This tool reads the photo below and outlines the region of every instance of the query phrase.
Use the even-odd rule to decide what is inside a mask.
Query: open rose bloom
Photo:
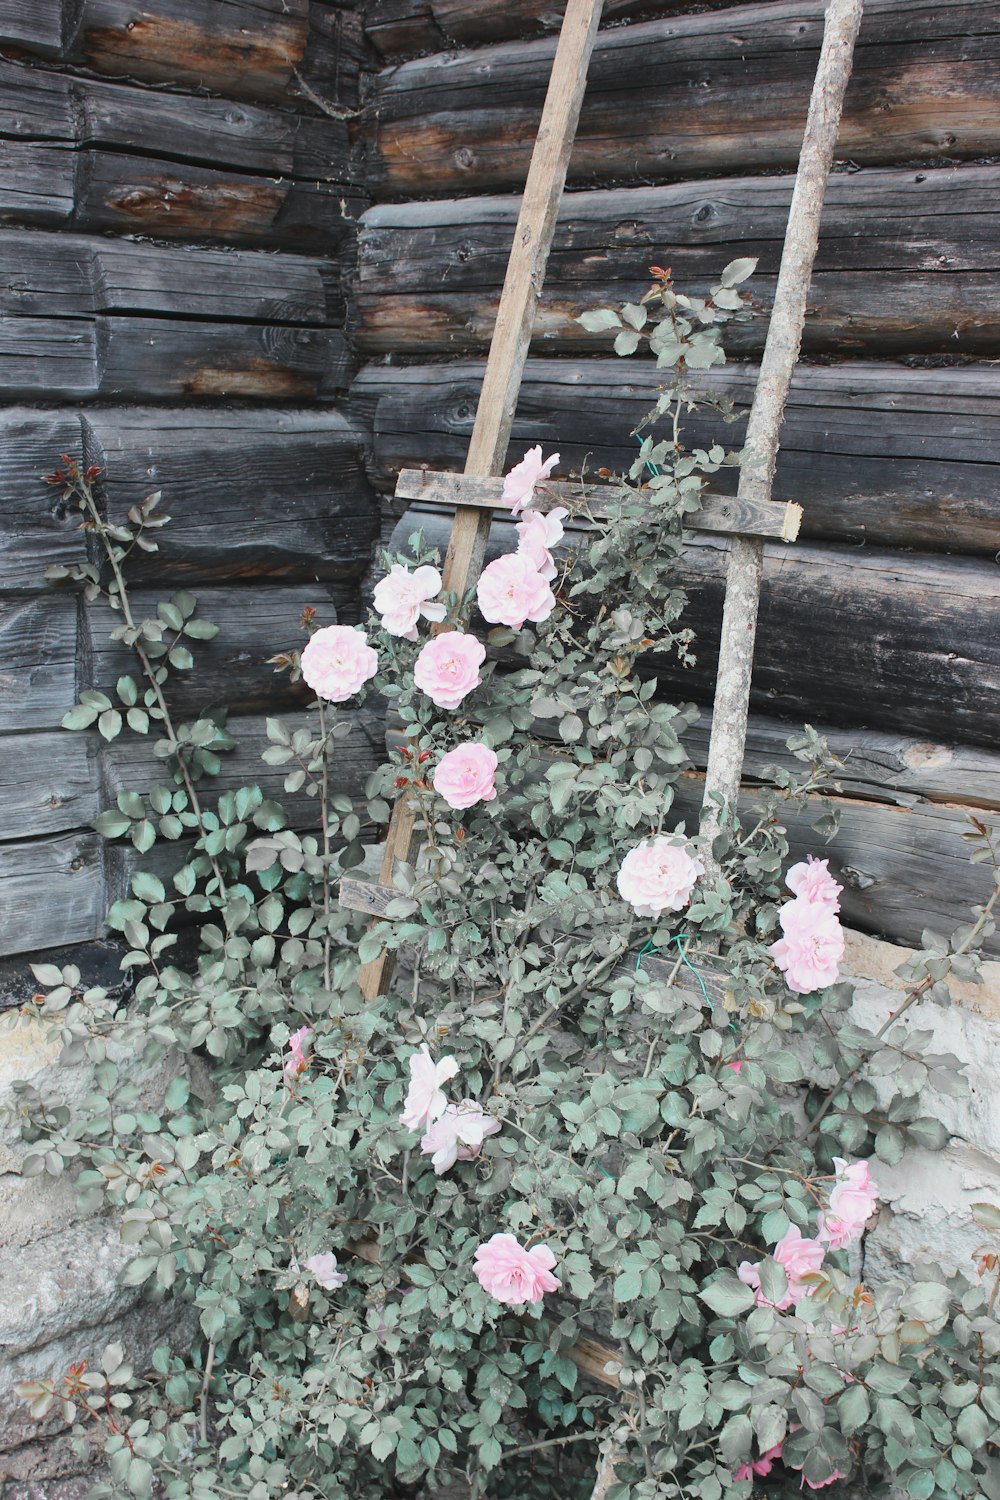
[[[560,456],[557,452],[543,462],[541,445],[537,445],[527,451],[523,460],[512,469],[505,478],[502,496],[503,503],[510,506],[514,514],[518,514],[532,499],[535,485],[548,476],[559,461]]]
[[[417,658],[414,668],[414,683],[438,707],[450,710],[457,708],[466,696],[481,682],[480,669],[486,657],[485,646],[475,637],[460,631],[448,631],[435,636],[424,645]]]
[[[513,1235],[497,1233],[475,1251],[476,1275],[482,1287],[499,1302],[513,1306],[540,1303],[545,1293],[557,1290],[562,1283],[550,1273],[556,1264],[553,1252],[546,1246],[539,1245],[525,1250]]]
[[[333,702],[343,702],[352,697],[378,671],[378,655],[368,644],[362,632],[347,626],[330,626],[316,630],[302,651],[300,664],[303,678],[319,698]]]
[[[824,988],[836,982],[845,947],[843,932],[836,911],[826,901],[815,902],[800,896],[782,907],[779,916],[783,937],[769,947],[769,951],[778,967],[783,971],[788,988],[795,994],[808,994]]]
[[[858,1240],[878,1203],[878,1191],[872,1179],[867,1161],[848,1162],[835,1157],[836,1183],[830,1194],[828,1208],[819,1215],[817,1237],[834,1249],[847,1248]]]
[[[481,574],[477,586],[477,601],[483,617],[490,623],[506,625],[514,629],[521,629],[527,620],[538,623],[548,618],[555,606],[555,597],[545,577],[535,569],[527,556],[519,552],[501,556],[488,565]]]
[[[523,556],[534,570],[550,583],[555,578],[558,570],[551,552],[563,538],[564,532],[562,522],[569,513],[565,508],[558,507],[547,513],[536,511],[525,512],[523,520],[515,527],[518,537],[517,554]]]
[[[313,1255],[304,1261],[303,1268],[313,1275],[321,1287],[327,1290],[336,1290],[347,1282],[347,1276],[338,1270],[337,1256],[331,1252]]]
[[[441,591],[442,579],[437,569],[430,566],[420,566],[411,573],[403,564],[394,564],[387,575],[373,589],[373,604],[381,619],[382,625],[389,634],[415,641],[417,637],[417,625],[420,617],[436,622],[444,620],[446,612],[444,604],[432,602]]]
[[[811,1287],[803,1283],[802,1278],[821,1270],[827,1248],[817,1240],[803,1237],[799,1228],[793,1224],[774,1248],[773,1259],[784,1268],[787,1280],[787,1290],[779,1301],[772,1304],[762,1291],[758,1264],[742,1262],[737,1270],[738,1278],[755,1291],[757,1306],[772,1306],[780,1311],[791,1307],[810,1294]]]
[[[441,1086],[458,1072],[458,1061],[450,1055],[435,1063],[431,1057],[429,1047],[425,1044],[408,1059],[411,1079],[400,1120],[401,1126],[412,1131],[423,1131],[445,1111],[448,1102]]]
[[[287,1078],[294,1079],[300,1076],[306,1069],[309,1063],[309,1057],[306,1050],[313,1035],[312,1028],[304,1026],[300,1028],[288,1038],[288,1056],[284,1065],[284,1071]]]
[[[445,754],[433,772],[432,781],[435,790],[451,808],[459,810],[468,808],[478,803],[495,800],[497,795],[494,785],[494,776],[498,765],[497,757],[491,748],[479,742],[472,742],[457,747]]]
[[[639,916],[657,917],[667,910],[680,910],[688,905],[696,881],[704,871],[704,867],[681,839],[660,836],[646,841],[629,851],[622,863],[617,879],[618,892]]]
[[[812,903],[824,906],[834,913],[839,912],[839,898],[843,888],[828,871],[828,860],[818,860],[810,855],[805,862],[800,862],[789,868],[785,878],[785,883],[795,896]]]
[[[500,1122],[485,1112],[477,1102],[467,1099],[458,1104],[449,1104],[442,1115],[430,1126],[421,1141],[421,1153],[431,1156],[436,1175],[442,1175],[460,1160],[472,1160],[478,1155],[484,1140],[501,1129]]]

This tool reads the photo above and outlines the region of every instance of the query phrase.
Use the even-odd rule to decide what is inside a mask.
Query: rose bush
[[[749,818],[727,808],[713,851],[723,874],[710,883],[678,804],[695,708],[659,693],[657,662],[692,659],[675,565],[704,481],[730,459],[720,445],[686,454],[676,437],[693,397],[685,373],[721,362],[720,326],[741,312],[738,262],[706,298],[684,298],[661,276],[643,303],[591,315],[625,353],[646,340],[673,381],[657,403],[668,437],[644,433],[632,470],[596,495],[582,480],[561,538],[531,522],[520,557],[554,598],[546,617],[488,632],[470,600],[429,595],[436,564],[417,533],[365,631],[324,626],[280,662],[318,692],[311,729],[270,720],[266,763],[316,800],[316,829],[297,829],[258,785],[208,798],[226,736],[214,719],[183,726],[169,717],[169,656],[140,655],[149,712],[162,718],[163,783],[101,816],[108,837],[189,840],[173,876],[141,872],[109,915],[137,984],[129,1013],[72,969],[39,968],[46,1017],[71,1057],[91,1053],[101,1082],[84,1113],[25,1091],[26,1172],[76,1170],[82,1194],[120,1206],[131,1284],[192,1304],[199,1334],[138,1372],[114,1345],[96,1369],[21,1388],[33,1412],[102,1432],[110,1469],[97,1494],[172,1499],[413,1500],[459,1486],[479,1500],[587,1500],[599,1452],[615,1460],[610,1500],[734,1500],[810,1490],[933,1497],[997,1495],[1000,1422],[995,1264],[969,1279],[859,1282],[862,1237],[877,1204],[878,1163],[897,1164],[908,1141],[941,1147],[948,1136],[921,1103],[925,1084],[958,1091],[957,1065],[906,1024],[914,999],[945,1000],[948,973],[971,976],[997,900],[996,848],[981,829],[976,852],[994,867],[994,894],[966,928],[911,960],[906,1001],[873,1032],[850,1015],[851,988],[839,980],[839,890],[824,861],[790,866],[783,814],[790,802],[832,829],[821,791],[835,768],[811,731],[789,741],[802,772],[776,771]],[[336,886],[401,795],[414,818],[419,853],[394,871],[396,896],[376,925],[336,905]],[[390,703],[399,736],[359,806],[329,792],[329,768],[351,717],[327,705],[371,693]],[[156,1108],[118,1079],[105,1051],[111,1032],[153,1066],[170,1048],[210,1066],[174,1081]],[[126,548],[77,474],[66,486],[118,568]],[[540,449],[510,475],[508,502],[547,510]],[[364,1001],[358,966],[389,949],[399,960],[388,994]],[[175,941],[178,915],[202,924],[191,957]],[[69,722],[83,728],[105,710],[83,699]],[[190,596],[171,610],[206,638]],[[985,1231],[1000,1230],[1000,1209],[980,1206]],[[563,543],[554,575],[542,554]]]

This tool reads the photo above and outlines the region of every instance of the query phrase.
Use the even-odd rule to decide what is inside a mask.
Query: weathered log
[[[94,736],[60,731],[6,734],[0,738],[0,840],[25,840],[58,834],[88,826],[101,810],[97,757],[99,752]]]
[[[992,365],[926,370],[860,363],[847,366],[798,368],[786,413],[775,492],[804,506],[802,536],[993,555],[1000,549],[1000,373]],[[652,361],[529,361],[507,461],[519,459],[528,444],[561,452],[560,471],[604,465],[620,470],[633,463],[637,445],[629,430],[651,409],[663,379]],[[363,369],[352,388],[352,401],[374,431],[373,480],[389,490],[403,467],[459,468],[470,431],[482,365],[464,364]],[[684,438],[687,445],[740,444],[742,425],[728,426],[709,412],[685,417]],[[751,366],[718,371],[704,381],[704,389],[744,405],[752,394],[757,370]],[[732,471],[721,471],[712,481],[717,488],[734,487]]]
[[[70,596],[35,595],[0,597],[0,721],[6,734],[21,729],[55,728],[76,697],[77,600]]]
[[[598,39],[569,180],[577,182],[646,178],[656,180],[731,170],[735,158],[746,169],[794,166],[823,27],[824,0],[778,0],[700,15],[657,20],[604,31]],[[1000,149],[999,72],[1000,14],[995,6],[956,0],[869,0],[839,143],[841,156],[865,164],[983,157]],[[553,50],[551,40],[509,43],[463,56],[443,54],[383,71],[369,107],[377,131],[367,176],[384,196],[511,188],[522,178]]]
[[[86,540],[77,508],[64,505],[60,488],[45,485],[42,476],[57,467],[62,452],[102,467],[101,494],[112,517],[119,516],[159,487],[171,525],[157,537],[162,550],[153,554],[132,553],[129,576],[169,588],[238,579],[307,581],[320,578],[335,586],[338,602],[348,602],[369,563],[379,517],[362,467],[363,430],[336,412],[100,407],[85,414],[10,409],[0,414],[0,478],[5,502],[0,513],[0,590],[31,592],[41,589],[47,566],[83,562]],[[8,666],[0,649],[0,694]]]
[[[42,56],[83,62],[94,71],[184,87],[208,88],[231,97],[283,101],[299,96],[298,72],[332,105],[355,105],[365,53],[362,18],[349,7],[332,6],[312,0],[215,0],[209,9],[196,0],[71,0],[6,0],[0,20],[0,36]]]
[[[366,31],[384,57],[396,58],[434,50],[454,44],[466,45],[553,33],[561,21],[563,6],[550,0],[508,0],[504,5],[484,5],[481,0],[370,0],[365,12]],[[691,0],[604,0],[603,24],[640,19],[692,9]],[[699,10],[738,5],[741,0],[701,0]]]
[[[868,171],[830,177],[804,333],[806,351],[992,353],[1000,341],[1000,168],[968,166],[946,172]],[[588,333],[576,320],[582,310],[638,300],[650,285],[649,262],[670,263],[680,289],[704,295],[725,263],[738,255],[759,258],[750,289],[769,313],[794,179],[771,176],[575,194],[565,196],[532,341],[536,352],[609,350],[609,335]],[[359,237],[358,338],[364,351],[421,354],[478,352],[490,336],[518,200],[494,197],[377,206],[363,215]],[[769,319],[761,317],[726,330],[726,348],[732,353],[761,349]]]
[[[59,838],[4,845],[0,871],[0,953],[6,955],[50,948],[99,937],[107,907],[104,891],[101,839],[95,832],[69,834]]]
[[[781,542],[767,545],[758,644],[751,701],[756,711],[790,718],[935,736],[993,748],[1000,748],[1000,597],[995,566],[978,560],[806,544],[787,549]],[[676,580],[690,595],[685,620],[697,634],[697,665],[687,669],[652,653],[646,660],[666,692],[702,703],[711,703],[714,689],[727,546],[713,537],[692,538],[678,562]],[[410,533],[419,528],[428,544],[442,548],[448,534],[448,516],[413,505],[396,528],[393,547],[404,551]],[[509,522],[494,524],[488,556],[513,547],[512,526]]]

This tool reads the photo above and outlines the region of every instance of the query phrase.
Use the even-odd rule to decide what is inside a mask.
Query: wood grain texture
[[[171,523],[159,536],[160,552],[132,557],[133,577],[170,588],[208,581],[264,580],[306,583],[321,578],[346,602],[368,566],[379,520],[363,466],[364,431],[336,411],[194,409],[185,407],[99,407],[84,414],[9,408],[0,413],[0,481],[5,501],[0,510],[0,592],[42,590],[45,567],[85,560],[79,510],[64,505],[61,491],[42,482],[64,452],[102,467],[101,495],[111,516],[121,515],[159,487]]]
[[[766,544],[758,646],[751,701],[755,711],[805,721],[875,729],[1000,748],[1000,595],[995,564],[978,560],[800,543],[794,547]],[[646,659],[647,672],[658,677],[663,693],[709,705],[714,691],[727,545],[717,538],[692,538],[677,565],[677,582],[690,593],[684,620],[696,630],[697,666],[685,669],[652,653]],[[429,545],[443,546],[448,520],[416,503],[397,526],[393,547],[405,551],[407,537],[419,527]],[[512,524],[494,523],[487,558],[513,548]]]
[[[580,184],[620,178],[626,161],[631,179],[659,180],[732,170],[734,159],[746,170],[795,166],[822,31],[824,0],[773,0],[729,10],[655,20],[603,32],[598,40],[569,179]],[[1000,147],[1000,70],[1000,11],[968,0],[869,0],[838,148],[841,156],[863,164],[983,157]],[[550,40],[511,42],[464,55],[443,53],[383,71],[369,108],[378,133],[367,177],[384,197],[504,189],[520,180],[537,123],[552,52]]]
[[[7,955],[62,946],[96,937],[100,932],[106,911],[101,863],[101,838],[95,833],[80,833],[54,839],[4,845],[0,867],[0,953]]]
[[[297,71],[332,105],[356,105],[362,66],[367,62],[361,16],[351,6],[332,6],[320,0],[213,0],[209,7],[195,0],[29,0],[4,0],[0,22],[0,40],[16,42],[30,53],[86,65],[97,73],[212,91],[234,98],[258,99],[284,103],[301,97]]]
[[[509,0],[503,4],[484,4],[482,0],[370,0],[365,10],[366,32],[385,58],[412,56],[454,44],[473,45],[515,38],[549,34],[557,29],[562,16],[562,5],[554,0]],[[691,0],[604,0],[603,24],[614,24],[692,9]],[[739,0],[703,0],[698,9],[718,8],[737,4]]]
[[[728,535],[756,535],[794,541],[799,532],[802,508],[793,502],[748,502],[707,492],[701,495],[701,509],[685,517],[685,526],[692,531]],[[402,471],[395,489],[395,499],[419,500],[425,506],[475,507],[484,511],[509,513],[509,506],[502,501],[503,477],[485,478],[420,469]],[[537,493],[544,507],[554,501],[571,509],[581,498],[581,486],[572,482],[546,481]],[[597,485],[589,490],[589,510],[596,517],[607,515],[601,500],[601,486]]]
[[[793,381],[776,472],[775,493],[804,503],[802,537],[979,554],[992,559],[1000,549],[1000,373],[992,364],[950,369],[912,369],[859,362],[844,366],[800,367]],[[661,378],[650,360],[530,360],[526,372],[507,462],[516,462],[531,443],[562,454],[560,473],[606,465],[620,471],[632,464],[637,446],[628,431],[653,407]],[[459,468],[471,426],[481,364],[458,363],[446,366],[365,367],[352,387],[352,403],[373,429],[373,481],[390,490],[401,468]],[[715,441],[734,448],[742,441],[743,424],[726,425],[708,411],[685,418],[684,441],[690,447]],[[716,372],[703,387],[745,406],[753,390],[757,368],[747,365]],[[733,479],[723,471],[712,481],[721,488]]]
[[[1000,167],[970,165],[938,171],[871,170],[830,176],[803,332],[806,351],[995,353],[1000,343]],[[671,264],[677,287],[700,295],[708,291],[728,259],[755,255],[760,263],[749,285],[765,315],[725,330],[729,354],[760,350],[766,331],[792,187],[791,177],[744,178],[576,193],[564,197],[532,337],[536,353],[610,352],[610,336],[587,333],[576,320],[583,310],[638,300],[650,284],[649,263]],[[361,221],[357,294],[359,344],[365,351],[421,354],[478,352],[490,336],[517,199],[496,197],[377,205]]]

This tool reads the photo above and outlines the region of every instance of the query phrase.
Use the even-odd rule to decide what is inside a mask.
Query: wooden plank
[[[92,323],[80,320],[37,317],[15,318],[0,316],[0,397],[64,398],[86,400],[96,395],[99,388],[96,326]]]
[[[790,542],[798,535],[803,510],[797,503],[776,501],[765,504],[741,502],[735,498],[707,492],[702,495],[701,511],[685,517],[685,527],[698,532],[766,536]],[[419,500],[423,505],[462,506],[501,512],[510,511],[502,499],[503,477],[485,478],[422,470],[402,470],[396,486],[395,499]],[[582,498],[580,483],[547,480],[542,491],[545,503],[553,502],[571,507]],[[606,514],[600,500],[601,486],[589,490],[589,508],[596,518]]]
[[[0,722],[7,733],[22,729],[55,728],[76,697],[77,604],[74,598],[67,596],[0,597]]]
[[[72,834],[56,839],[5,845],[0,863],[0,953],[8,955],[60,946],[98,936],[106,911],[101,870],[101,838],[95,833]]]
[[[1000,603],[995,564],[975,559],[803,544],[791,550],[779,543],[766,545],[760,632],[752,702],[755,711],[792,720],[863,727],[1000,749]],[[676,581],[690,593],[685,620],[696,632],[697,665],[686,669],[651,653],[643,659],[647,672],[658,677],[662,693],[708,705],[713,697],[727,545],[718,538],[693,537],[678,563]],[[441,512],[414,505],[397,525],[391,549],[404,551],[409,535],[419,527],[428,546],[444,546],[448,520]],[[496,522],[486,557],[511,550],[514,539],[511,522]]]
[[[64,45],[64,0],[3,0],[0,10],[0,40],[24,46],[40,56],[59,57]]]
[[[971,553],[992,558],[1000,549],[1000,370],[991,365],[926,370],[857,362],[849,365],[800,367],[793,380],[775,481],[779,493],[804,499],[803,537]],[[629,431],[653,406],[661,379],[651,360],[530,361],[526,370],[507,463],[518,460],[531,443],[561,454],[563,472],[606,465],[621,472],[633,463],[637,446]],[[426,464],[437,470],[460,467],[471,424],[481,364],[460,363],[399,368],[368,366],[352,386],[352,403],[373,429],[372,478],[377,485],[390,490],[400,469]],[[683,437],[687,446],[740,445],[742,426],[726,426],[709,412],[686,416]],[[699,382],[703,389],[743,406],[751,394],[757,370],[752,366],[719,371]],[[712,482],[723,488],[733,481],[723,470]]]
[[[65,507],[60,490],[42,482],[64,451],[101,466],[110,514],[122,514],[159,486],[171,524],[160,537],[161,552],[132,556],[133,576],[173,588],[211,581],[253,579],[304,583],[319,578],[336,587],[338,599],[355,598],[357,582],[369,566],[379,518],[361,463],[364,432],[336,411],[218,410],[183,407],[94,408],[83,421],[75,411],[49,413],[13,408],[0,413],[0,591],[41,591],[46,567],[84,561],[84,541],[78,509]]]
[[[15,219],[45,225],[66,223],[74,212],[76,159],[73,147],[61,144],[37,143],[14,139],[0,140],[0,222]]]
[[[17,733],[0,735],[0,840],[22,840],[60,834],[89,825],[101,809],[100,788],[95,737],[59,731],[30,734]],[[152,761],[147,744],[145,755]]]
[[[807,351],[993,353],[1000,339],[1000,167],[965,166],[948,171],[876,170],[831,175],[803,335]],[[609,352],[609,335],[588,333],[576,320],[583,310],[637,300],[649,286],[649,264],[667,244],[676,285],[697,295],[707,292],[728,259],[754,255],[760,262],[750,285],[764,310],[770,309],[793,179],[769,176],[574,193],[564,198],[533,334],[535,352]],[[375,206],[362,217],[359,239],[359,344],[365,351],[419,354],[477,352],[490,336],[502,275],[503,258],[518,200],[495,197]],[[759,351],[769,322],[765,316],[726,329],[726,348],[731,354]]]
[[[731,171],[735,159],[744,170],[792,168],[797,160],[805,111],[817,59],[825,0],[771,0],[730,10],[656,20],[604,31],[597,42],[569,180],[591,184],[621,177],[621,162],[628,161],[630,177],[653,181]],[[869,0],[838,149],[842,157],[860,164],[983,158],[1000,149],[1000,69],[1000,10],[971,0]],[[457,57],[442,54],[384,71],[368,109],[378,133],[367,176],[384,197],[508,189],[523,174],[552,54],[551,41],[512,42]]]
[[[586,83],[588,65],[604,0],[568,0],[521,203],[464,470],[469,475],[501,475],[526,359],[539,289],[542,283]],[[489,518],[472,508],[458,507],[452,526],[442,568],[442,589],[461,600],[478,577],[489,532]],[[414,817],[404,798],[394,806],[383,855],[382,879],[391,886],[396,861],[407,859],[412,840]],[[373,963],[362,966],[358,981],[366,1000],[381,994],[391,974],[392,955],[384,954]]]

